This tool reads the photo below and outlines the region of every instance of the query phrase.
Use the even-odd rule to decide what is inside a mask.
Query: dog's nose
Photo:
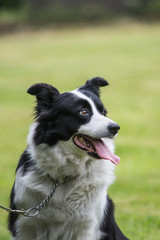
[[[110,123],[108,127],[109,133],[110,135],[115,136],[118,132],[120,128],[120,126],[118,124],[114,123]]]

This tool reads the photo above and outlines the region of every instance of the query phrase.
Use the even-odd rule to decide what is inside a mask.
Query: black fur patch
[[[17,219],[18,215],[17,213],[9,213],[8,222],[8,228],[12,233],[13,237],[16,237],[16,228],[15,223]],[[16,209],[16,207],[14,203],[15,192],[14,185],[13,186],[10,197],[10,208],[12,209]]]
[[[50,85],[43,83],[39,83],[30,87],[27,92],[28,93],[32,95],[35,95],[37,100],[37,104],[35,110],[37,115],[41,113],[42,111],[50,109],[52,106],[52,104],[57,96],[59,95],[59,91],[51,85]]]
[[[28,171],[30,169],[33,167],[34,167],[34,162],[31,158],[30,154],[28,153],[27,148],[22,155],[19,161],[16,171],[21,167],[22,167],[22,174],[25,175]]]
[[[103,220],[103,222],[101,224],[100,229],[104,234],[104,236],[99,240],[129,240],[129,239],[125,237],[119,228],[115,221],[114,214],[114,205],[112,201],[108,195],[107,200],[106,209],[104,213],[105,213]]]
[[[109,84],[104,78],[98,77],[94,77],[96,78],[93,78],[87,81],[83,86],[79,88],[81,90],[90,91],[92,92],[99,97],[100,96],[100,92],[99,88],[105,86],[109,85]]]

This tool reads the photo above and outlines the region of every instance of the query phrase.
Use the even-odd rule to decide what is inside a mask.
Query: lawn
[[[52,84],[62,92],[71,90],[83,84],[86,80],[95,76],[101,76],[107,79],[110,85],[102,90],[102,98],[109,112],[109,116],[122,127],[116,140],[116,152],[121,158],[120,164],[117,166],[116,173],[117,178],[114,184],[110,187],[109,194],[114,200],[116,208],[116,219],[123,232],[132,240],[157,240],[160,235],[160,149],[160,133],[159,129],[160,115],[160,24],[142,24],[121,22],[120,24],[104,26],[38,30],[0,36],[0,204],[8,205],[10,191],[15,177],[14,173],[19,157],[27,144],[26,140],[29,126],[32,121],[32,110],[35,99],[26,93],[27,89],[33,84],[39,82],[46,82]],[[0,240],[10,240],[7,228],[7,213],[0,209]]]

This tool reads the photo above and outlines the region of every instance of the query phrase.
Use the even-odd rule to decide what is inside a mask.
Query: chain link
[[[0,208],[1,208],[9,212],[15,213],[19,213],[25,216],[26,217],[32,217],[37,216],[42,209],[47,205],[52,198],[58,185],[58,182],[55,182],[53,187],[51,191],[41,203],[36,207],[29,208],[28,210],[18,210],[5,207],[1,205],[0,204]]]
[[[52,190],[42,202],[36,209],[38,210],[38,212],[44,208],[49,202],[52,198],[58,185],[58,182],[55,182],[54,187],[53,186]]]

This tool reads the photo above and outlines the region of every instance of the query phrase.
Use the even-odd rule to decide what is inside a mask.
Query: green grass
[[[88,79],[95,76],[105,77],[111,85],[103,89],[102,98],[109,112],[110,117],[122,126],[116,142],[116,153],[121,157],[121,161],[116,170],[117,180],[111,187],[109,191],[110,195],[114,200],[116,207],[116,218],[120,227],[131,240],[157,240],[160,235],[160,193],[159,189],[160,183],[160,149],[159,145],[160,135],[159,127],[160,111],[160,57],[160,24],[146,24],[122,23],[118,25],[95,27],[85,27],[38,31],[34,32],[23,32],[4,36],[0,38],[0,137],[0,204],[9,205],[9,193],[15,178],[14,173],[19,157],[26,146],[26,138],[29,126],[32,121],[32,109],[35,98],[26,94],[26,90],[33,84],[39,82],[51,83],[62,92],[74,89],[82,84]],[[10,240],[7,228],[7,213],[0,209],[0,240]]]

